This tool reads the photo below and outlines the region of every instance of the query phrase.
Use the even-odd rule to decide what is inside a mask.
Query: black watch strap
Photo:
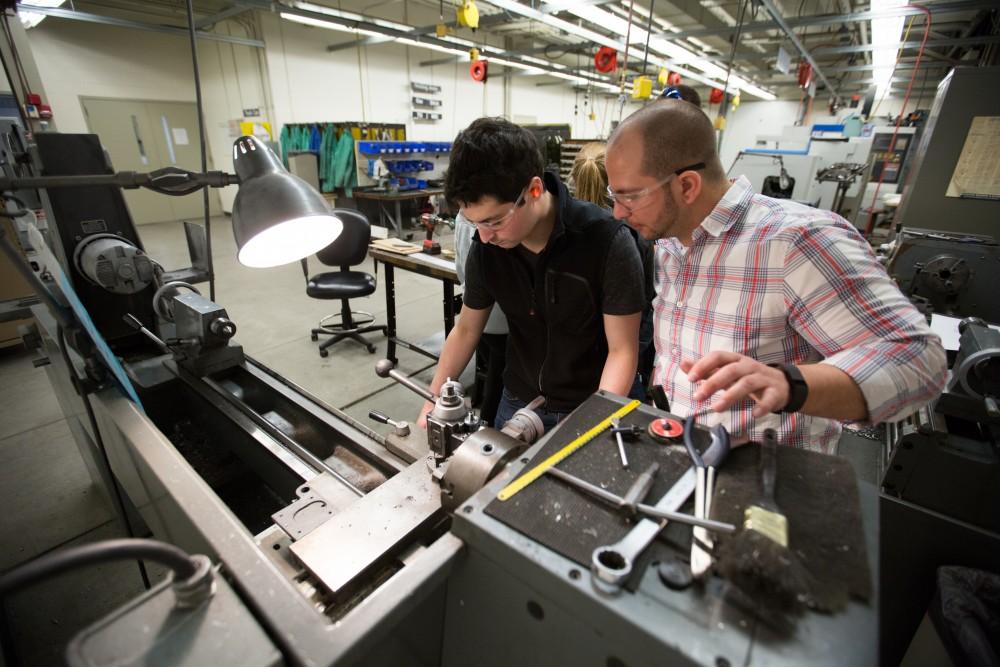
[[[775,413],[790,413],[797,412],[802,408],[806,401],[808,396],[808,386],[800,370],[794,364],[771,364],[771,366],[782,371],[789,385],[789,396],[788,401],[785,406],[775,411]]]

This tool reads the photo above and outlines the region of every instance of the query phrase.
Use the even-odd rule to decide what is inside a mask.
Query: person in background
[[[654,361],[655,351],[653,343],[653,315],[651,302],[654,297],[653,244],[635,233],[635,239],[638,246],[643,267],[644,304],[639,332],[639,354],[636,378],[629,392],[628,397],[645,401],[647,397],[646,390],[650,380]],[[610,210],[607,192],[608,181],[605,163],[605,144],[592,142],[584,145],[576,155],[570,176],[576,198]]]
[[[737,443],[761,439],[764,429],[775,428],[781,444],[834,454],[843,422],[880,422],[900,420],[937,397],[946,381],[946,359],[940,340],[886,272],[857,228],[833,213],[755,194],[745,176],[731,183],[719,161],[713,124],[701,110],[686,102],[665,99],[626,117],[609,140],[606,162],[615,214],[656,245],[657,295],[654,303],[655,383],[663,387],[672,410],[680,416],[696,415],[703,425],[724,424]]]
[[[668,86],[664,88],[660,95],[660,99],[678,99],[686,101],[700,108],[703,107],[699,93],[693,87],[683,84],[678,84],[673,86]]]
[[[574,195],[578,200],[587,201],[607,209],[607,176],[605,164],[605,147],[603,143],[591,142],[582,146],[576,155],[570,174],[570,181],[573,187]]]
[[[499,304],[508,320],[509,333],[503,392],[494,425],[501,426],[519,409],[540,395],[547,401],[538,414],[548,430],[599,388],[625,396],[636,374],[639,320],[642,307],[642,266],[630,230],[600,207],[573,199],[556,175],[545,172],[537,141],[529,131],[501,118],[480,118],[459,134],[453,144],[445,179],[445,195],[477,229],[465,263],[464,305],[458,322],[446,339],[430,389],[436,394],[445,380],[458,377],[472,356],[494,304]],[[426,401],[416,422],[423,427],[433,404]]]
[[[503,389],[503,373],[505,368],[508,327],[506,318],[499,306],[494,304],[484,327],[483,334],[476,349],[477,365],[485,366],[485,377],[483,381],[483,392],[479,408],[481,419],[488,424],[494,424]],[[454,237],[456,270],[461,284],[465,284],[465,266],[476,229],[460,211],[456,216]]]

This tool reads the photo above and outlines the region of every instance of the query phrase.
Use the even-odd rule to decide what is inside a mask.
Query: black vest
[[[483,272],[482,280],[508,319],[509,333],[504,385],[514,396],[526,402],[541,394],[547,398],[546,410],[570,412],[598,388],[608,352],[602,313],[604,271],[611,240],[622,224],[607,211],[595,205],[573,199],[556,175],[545,173],[545,188],[555,196],[556,218],[548,243],[537,259],[533,274],[527,262],[516,255],[517,251],[481,243],[477,232],[470,252],[479,253],[478,264]]]

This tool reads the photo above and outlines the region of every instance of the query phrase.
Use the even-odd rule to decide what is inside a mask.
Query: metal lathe
[[[88,468],[129,526],[188,551],[208,556],[216,569],[216,593],[196,608],[179,608],[166,581],[77,636],[67,650],[71,665],[162,660],[167,664],[316,665],[347,664],[446,665],[557,664],[602,665],[872,664],[876,662],[877,604],[853,601],[836,613],[806,613],[792,623],[767,616],[716,576],[689,587],[669,585],[658,562],[638,562],[629,584],[612,593],[595,585],[590,567],[534,539],[490,510],[500,490],[539,460],[535,455],[556,438],[573,440],[617,410],[628,408],[635,424],[673,416],[611,395],[595,394],[566,422],[548,434],[530,410],[522,411],[501,430],[481,426],[457,382],[442,386],[426,431],[376,414],[394,428],[387,437],[322,402],[244,353],[224,307],[197,293],[182,272],[168,273],[146,254],[117,188],[104,186],[40,192],[48,222],[20,234],[35,275],[51,296],[32,306],[38,325],[33,341],[48,363],[45,367]],[[110,168],[94,135],[39,135],[31,159],[38,173],[67,175],[105,172]],[[862,484],[861,496],[867,554],[876,554],[873,486]],[[381,361],[373,371],[425,395],[430,393]],[[688,456],[678,446],[662,456],[683,463]],[[571,520],[555,502],[552,523]],[[88,332],[93,327],[108,344],[105,351]],[[189,228],[192,249],[204,242]],[[698,426],[699,442],[708,443],[708,430]],[[617,461],[612,442],[600,445]]]

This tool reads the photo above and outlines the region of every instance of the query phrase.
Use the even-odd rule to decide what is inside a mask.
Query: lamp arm
[[[181,196],[193,193],[205,187],[219,188],[239,184],[239,178],[235,175],[219,171],[213,171],[201,173],[188,171],[174,167],[169,167],[147,173],[125,171],[111,174],[63,175],[15,178],[0,177],[0,191],[9,191],[22,189],[115,186],[128,189],[146,188],[166,195]]]
[[[181,196],[195,192],[205,187],[221,188],[230,185],[237,185],[241,182],[238,176],[219,171],[192,172],[174,167],[167,167],[150,173],[139,175],[146,177],[149,181],[140,183],[138,187],[143,187],[162,194]]]

